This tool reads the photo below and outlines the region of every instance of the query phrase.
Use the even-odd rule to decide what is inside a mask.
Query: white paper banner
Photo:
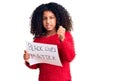
[[[40,43],[30,42],[26,42],[26,46],[27,50],[26,48],[27,51],[30,55],[30,59],[28,60],[30,64],[31,65],[39,63],[46,63],[59,66],[62,66],[58,53],[57,45],[47,44]]]

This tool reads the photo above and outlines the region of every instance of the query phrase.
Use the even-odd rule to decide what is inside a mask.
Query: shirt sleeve
[[[64,41],[61,42],[61,51],[60,49],[61,60],[65,61],[70,62],[74,59],[75,55],[75,51],[73,38],[70,32],[66,32],[65,34],[65,38]]]
[[[37,69],[38,68],[38,64],[31,65],[27,62],[25,62],[25,65],[31,69]]]

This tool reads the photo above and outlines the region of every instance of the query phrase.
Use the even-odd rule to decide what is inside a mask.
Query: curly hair
[[[43,12],[45,11],[49,11],[53,12],[56,18],[56,32],[57,30],[59,27],[59,26],[63,26],[66,30],[67,31],[71,31],[73,29],[72,26],[72,20],[70,15],[66,9],[61,5],[57,3],[51,2],[50,3],[42,4],[35,9],[32,14],[31,19],[31,26],[30,33],[34,35],[36,37],[37,37],[45,33],[46,33],[46,31],[44,27],[43,26]]]

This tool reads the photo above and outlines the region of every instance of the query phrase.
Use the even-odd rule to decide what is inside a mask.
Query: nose
[[[50,19],[48,18],[47,17],[46,23],[50,23]]]

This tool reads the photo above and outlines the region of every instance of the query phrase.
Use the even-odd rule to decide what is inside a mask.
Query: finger
[[[59,26],[59,28],[64,28],[61,26]]]
[[[65,28],[63,27],[60,29],[65,30]]]
[[[59,28],[57,32],[65,32],[65,28]]]
[[[59,26],[58,30],[62,30],[63,26]]]
[[[24,53],[26,53],[26,50],[24,50]]]
[[[24,56],[23,56],[25,60],[29,59],[30,57],[30,55],[28,54],[24,54]]]
[[[63,31],[66,31],[65,27],[64,29],[63,27]]]

